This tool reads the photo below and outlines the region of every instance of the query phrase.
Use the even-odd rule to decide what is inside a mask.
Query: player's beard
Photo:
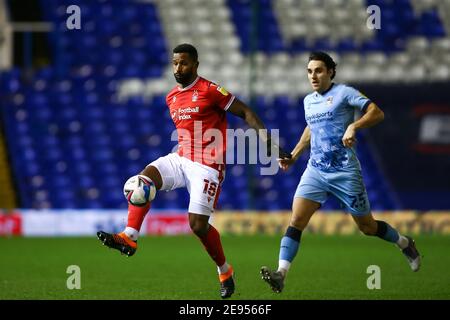
[[[192,76],[192,74],[188,73],[184,74],[174,74],[175,80],[176,78],[177,83],[182,84],[180,85],[184,86],[188,85],[190,80]]]

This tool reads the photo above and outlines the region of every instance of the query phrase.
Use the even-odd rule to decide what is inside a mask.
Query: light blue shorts
[[[308,165],[302,176],[293,198],[299,197],[308,199],[320,203],[321,205],[325,203],[329,194],[334,195],[352,215],[358,216],[362,216],[370,213],[370,205],[365,187],[363,181],[362,175],[360,169],[355,169],[354,171],[324,172]]]

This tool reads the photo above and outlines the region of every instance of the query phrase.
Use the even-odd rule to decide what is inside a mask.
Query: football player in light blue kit
[[[412,239],[404,236],[384,221],[375,220],[372,216],[368,199],[355,149],[356,130],[373,126],[384,119],[384,114],[377,105],[352,87],[331,82],[336,73],[336,64],[330,56],[323,52],[314,52],[310,55],[307,69],[308,77],[314,92],[306,96],[304,100],[305,116],[307,125],[298,143],[292,152],[292,159],[279,159],[279,166],[286,171],[300,156],[310,146],[310,157],[307,167],[302,176],[294,196],[292,214],[289,225],[280,246],[278,271],[273,271],[267,267],[261,267],[262,278],[269,284],[273,291],[280,293],[283,289],[286,276],[292,262],[299,248],[301,235],[315,211],[327,200],[330,193],[339,199],[351,215],[361,231],[366,235],[375,236],[396,244],[407,258],[412,270],[417,271],[420,266],[420,256]],[[360,110],[364,115],[355,121],[355,110]]]

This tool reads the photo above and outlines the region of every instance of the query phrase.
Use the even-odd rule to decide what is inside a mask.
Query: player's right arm
[[[310,145],[310,141],[311,135],[309,126],[306,126],[302,134],[300,139],[295,147],[291,153],[292,157],[291,159],[278,159],[280,168],[285,171],[293,164],[294,164],[301,155],[305,150],[309,149]]]

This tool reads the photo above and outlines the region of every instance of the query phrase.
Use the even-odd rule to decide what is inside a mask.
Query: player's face
[[[198,62],[193,60],[191,56],[187,53],[174,53],[173,58],[173,63],[172,61],[174,76],[177,82],[184,86],[186,86],[193,82],[197,76]]]
[[[320,93],[328,89],[331,84],[331,78],[333,70],[327,68],[324,62],[319,60],[312,60],[308,63],[307,70],[308,74],[308,78],[313,89],[314,90]]]

